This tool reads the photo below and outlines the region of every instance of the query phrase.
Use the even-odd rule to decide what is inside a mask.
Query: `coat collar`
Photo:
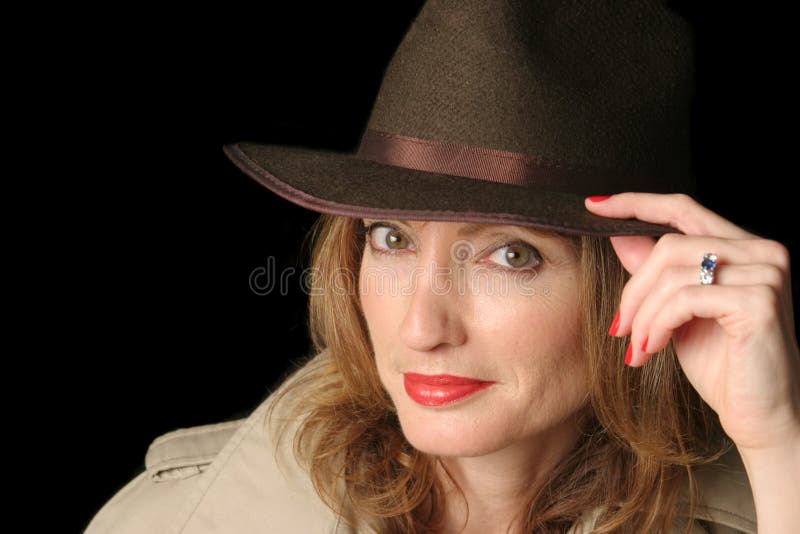
[[[337,517],[319,498],[306,472],[298,465],[293,456],[291,439],[284,439],[276,446],[268,431],[266,413],[274,396],[269,396],[246,419],[218,424],[201,437],[186,431],[183,444],[175,441],[159,443],[148,454],[147,464],[152,476],[158,477],[169,472],[164,466],[187,468],[181,465],[187,449],[208,459],[200,469],[195,484],[167,532],[171,534],[209,534],[223,532],[316,532],[334,534],[346,534],[355,532]],[[756,533],[755,512],[748,482],[740,457],[733,449],[718,465],[697,469],[697,480],[706,505],[698,511],[698,518],[734,528],[742,532]],[[570,529],[569,534],[582,534],[590,531],[602,509],[598,508],[587,513]]]
[[[209,534],[223,532],[253,533],[258,532],[314,532],[342,534],[346,532],[333,513],[318,497],[308,476],[293,459],[290,439],[282,440],[280,446],[276,446],[269,435],[266,416],[271,397],[265,400],[242,422],[211,463],[202,473],[184,505],[179,511],[169,532],[176,534]]]

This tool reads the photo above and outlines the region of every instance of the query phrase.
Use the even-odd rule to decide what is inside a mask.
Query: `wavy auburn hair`
[[[679,515],[687,521],[687,533],[693,524],[697,498],[692,467],[718,459],[730,446],[713,411],[703,402],[682,374],[671,343],[642,368],[630,368],[621,363],[628,340],[606,334],[629,276],[620,263],[607,237],[560,235],[573,245],[582,266],[580,290],[583,346],[589,372],[589,397],[578,443],[521,512],[528,532],[563,533],[586,511],[601,510],[593,532],[668,532]],[[321,499],[345,521],[356,528],[367,527],[381,533],[434,533],[443,516],[445,494],[439,459],[414,449],[403,436],[391,399],[381,385],[359,299],[358,274],[365,240],[355,232],[360,219],[322,214],[311,230],[311,288],[309,318],[314,357],[295,372],[279,391],[269,413],[271,420],[275,406],[283,402],[292,420],[299,421],[292,448],[298,461],[306,468]],[[281,440],[291,436],[284,425],[272,429]]]

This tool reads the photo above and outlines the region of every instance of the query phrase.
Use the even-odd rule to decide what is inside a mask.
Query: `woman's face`
[[[563,238],[541,236],[524,227],[431,221],[361,220],[369,228],[359,276],[360,296],[382,384],[393,401],[405,436],[416,449],[443,456],[481,456],[515,445],[554,440],[576,438],[575,415],[587,397],[586,362],[580,348],[579,267],[575,254]]]

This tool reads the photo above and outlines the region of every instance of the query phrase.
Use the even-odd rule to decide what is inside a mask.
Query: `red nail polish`
[[[611,336],[615,335],[619,327],[620,313],[618,310],[613,320],[608,332]]]
[[[632,346],[629,342],[626,352],[625,359],[625,364],[628,365],[630,364],[632,357]]]
[[[648,335],[644,340],[641,347],[641,351],[644,352],[648,352],[646,346],[647,348],[647,344],[649,337]]]
[[[597,196],[589,196],[588,199],[592,202],[600,202],[610,198],[610,195],[599,195]]]

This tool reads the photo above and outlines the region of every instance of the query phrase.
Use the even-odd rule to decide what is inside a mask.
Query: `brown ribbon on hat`
[[[592,185],[597,182],[601,175],[610,172],[605,170],[571,166],[552,162],[544,158],[490,148],[474,147],[366,129],[357,152],[358,158],[401,167],[434,173],[452,175],[506,184],[578,193],[592,192]],[[631,177],[615,173],[603,180],[605,190],[611,182],[620,190],[625,188],[626,183],[635,184]]]

